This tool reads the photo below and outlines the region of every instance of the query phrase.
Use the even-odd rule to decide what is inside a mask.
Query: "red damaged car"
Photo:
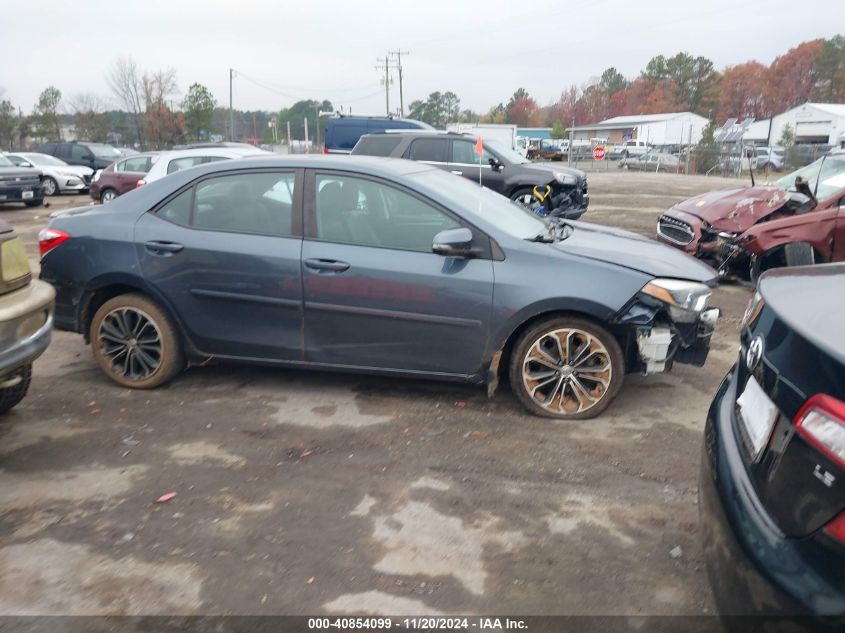
[[[657,226],[658,239],[710,263],[723,277],[755,281],[760,273],[771,268],[835,261],[845,261],[845,151],[832,152],[811,164],[779,179],[772,186],[756,186],[706,193],[680,202],[660,217]]]

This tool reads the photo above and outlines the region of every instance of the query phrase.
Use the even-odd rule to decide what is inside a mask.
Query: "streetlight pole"
[[[234,71],[231,67],[229,70],[229,90],[230,112],[230,140],[235,141],[234,124],[233,97],[233,83]]]

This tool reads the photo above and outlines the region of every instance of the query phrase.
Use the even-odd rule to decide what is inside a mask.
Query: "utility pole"
[[[403,69],[401,61],[401,56],[410,54],[409,51],[404,51],[399,50],[395,51],[392,51],[388,54],[396,57],[396,68],[398,71],[399,80],[400,116],[404,117],[403,81]]]
[[[234,71],[231,67],[229,70],[229,80],[230,114],[230,140],[235,142],[234,125],[233,97],[233,83]]]
[[[389,99],[389,88],[390,78],[389,73],[391,68],[390,61],[390,55],[389,51],[385,58],[381,58],[377,59],[377,64],[375,67],[376,70],[384,70],[385,74],[383,81],[385,86],[386,114],[390,116]]]

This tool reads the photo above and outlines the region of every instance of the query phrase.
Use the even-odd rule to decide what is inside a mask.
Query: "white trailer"
[[[447,131],[461,133],[470,134],[474,136],[481,136],[483,140],[496,140],[507,145],[510,149],[517,149],[517,126],[510,124],[489,124],[456,123],[447,125]]]

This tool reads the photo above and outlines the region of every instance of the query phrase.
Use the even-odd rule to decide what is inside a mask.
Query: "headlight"
[[[676,321],[682,323],[694,323],[706,305],[707,301],[711,294],[710,288],[704,284],[674,279],[657,278],[649,282],[642,288],[642,292],[663,302],[668,305],[670,316]]]
[[[554,177],[556,181],[562,184],[569,185],[577,185],[578,181],[577,177],[571,174],[564,173],[560,172],[554,172]]]

